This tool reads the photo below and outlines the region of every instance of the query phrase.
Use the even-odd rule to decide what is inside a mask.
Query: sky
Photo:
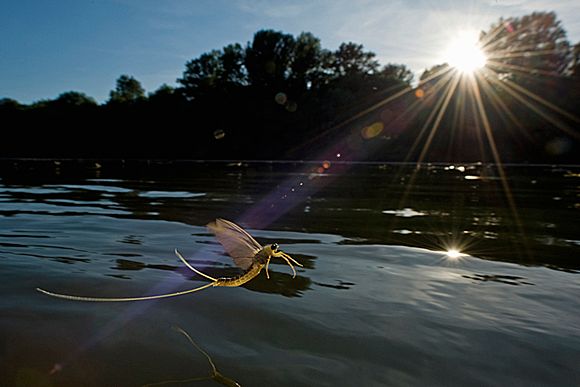
[[[54,98],[66,90],[83,92],[101,102],[107,100],[117,78],[124,73],[137,78],[149,93],[163,84],[174,85],[185,69],[185,63],[212,49],[218,49],[230,43],[246,44],[259,29],[273,29],[296,35],[305,30],[320,38],[323,48],[334,50],[343,42],[356,42],[375,53],[381,64],[394,63],[404,64],[419,76],[423,70],[442,62],[441,55],[449,41],[462,30],[486,30],[501,17],[521,16],[536,11],[555,11],[572,44],[580,42],[580,1],[576,0],[464,0],[240,0],[0,0],[0,98],[9,97],[25,103]]]

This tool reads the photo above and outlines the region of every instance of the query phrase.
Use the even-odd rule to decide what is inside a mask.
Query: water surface
[[[209,353],[221,373],[245,386],[520,385],[577,385],[580,375],[580,271],[578,215],[579,167],[507,167],[509,195],[495,167],[480,165],[429,165],[417,171],[411,166],[330,164],[237,163],[53,162],[17,161],[0,164],[0,291],[0,384],[14,386],[130,386],[209,375],[208,361],[171,327],[180,326]],[[172,251],[177,247],[197,268],[214,276],[227,276],[239,273],[204,225],[218,216],[241,223],[263,244],[276,242],[304,266],[293,279],[289,268],[278,261],[271,268],[269,281],[263,274],[241,288],[216,288],[173,299],[134,303],[83,303],[50,298],[33,290],[37,287],[78,295],[135,296],[187,289],[207,282],[182,266]],[[468,255],[452,260],[442,251],[453,246]],[[189,385],[219,385],[211,379]]]

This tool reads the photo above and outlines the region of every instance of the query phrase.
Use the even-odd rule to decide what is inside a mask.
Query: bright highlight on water
[[[446,253],[447,257],[451,258],[452,259],[457,259],[465,255],[457,250],[458,249],[448,249]]]

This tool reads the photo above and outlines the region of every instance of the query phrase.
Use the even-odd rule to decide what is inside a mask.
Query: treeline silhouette
[[[342,43],[335,52],[323,48],[318,38],[306,32],[296,36],[273,30],[261,30],[244,46],[235,43],[188,61],[176,87],[164,85],[148,95],[138,80],[128,74],[119,77],[108,101],[100,105],[82,92],[68,91],[51,100],[41,100],[26,106],[10,98],[0,99],[0,118],[3,123],[3,138],[0,144],[0,157],[134,158],[235,159],[322,159],[338,155],[345,160],[418,161],[495,161],[499,157],[506,162],[578,162],[580,158],[578,133],[580,110],[580,44],[571,45],[555,13],[540,12],[520,17],[501,19],[481,35],[481,42],[488,57],[487,68],[475,77],[460,75],[444,63],[426,71],[414,84],[412,72],[403,64],[380,64],[373,53],[354,43]]]

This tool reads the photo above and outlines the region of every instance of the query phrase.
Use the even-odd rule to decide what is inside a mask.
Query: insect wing
[[[229,221],[222,219],[216,219],[216,221],[212,222],[207,225],[208,229],[215,234],[216,238],[226,251],[230,255],[237,266],[244,270],[248,269],[251,265],[254,257],[263,247],[247,232],[237,225]]]

